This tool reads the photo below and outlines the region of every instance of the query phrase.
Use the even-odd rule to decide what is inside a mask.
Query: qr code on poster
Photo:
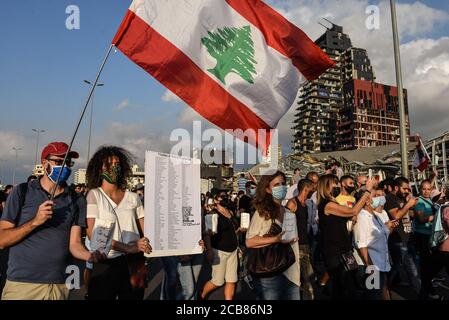
[[[183,225],[189,225],[193,223],[194,221],[189,217],[192,217],[192,207],[190,206],[188,207],[182,207],[182,213],[183,221]]]

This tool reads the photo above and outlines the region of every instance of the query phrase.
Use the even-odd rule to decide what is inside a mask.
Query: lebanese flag
[[[419,170],[421,172],[422,172],[427,169],[428,166],[430,162],[430,156],[429,156],[425,147],[420,137],[415,152],[413,162],[413,166]]]
[[[315,79],[335,63],[301,30],[263,2],[256,0],[134,0],[112,42],[122,52],[205,118],[224,130],[251,129],[257,132],[273,129],[294,103],[299,87],[304,83]],[[259,145],[266,153],[269,143],[270,135],[265,133],[266,139],[243,139],[254,145]]]

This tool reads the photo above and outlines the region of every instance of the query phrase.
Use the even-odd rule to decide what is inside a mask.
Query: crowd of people
[[[241,190],[244,175],[238,181],[239,193],[219,191],[201,196],[205,214],[218,214],[219,218],[217,232],[205,235],[211,238],[211,251],[212,279],[200,293],[200,298],[206,298],[210,291],[225,283],[225,298],[230,300],[238,278],[245,281],[260,300],[299,299],[310,300],[328,298],[332,299],[391,300],[391,288],[397,285],[408,284],[417,299],[442,299],[435,291],[435,283],[442,280],[439,273],[444,270],[449,274],[449,238],[449,208],[444,190],[436,189],[435,173],[432,180],[423,180],[414,193],[409,182],[404,176],[380,181],[379,177],[345,175],[339,164],[334,162],[322,175],[312,171],[303,176],[295,169],[289,188],[285,174],[279,171],[262,177],[257,184],[253,181],[246,181],[245,191]],[[286,212],[293,213],[296,217],[297,239],[283,241],[283,220]],[[247,231],[239,228],[238,220],[243,212],[251,213],[251,222]]]
[[[409,181],[402,177],[382,181],[378,178],[346,175],[337,163],[332,163],[323,174],[312,172],[302,175],[298,168],[290,182],[282,171],[262,176],[259,181],[248,180],[243,173],[238,180],[236,190],[213,190],[201,196],[202,238],[199,244],[203,249],[203,254],[160,258],[164,272],[160,298],[166,300],[206,300],[217,288],[224,287],[224,300],[235,300],[237,283],[247,287],[259,300],[294,300],[339,299],[391,300],[391,289],[400,282],[407,281],[419,299],[439,299],[433,285],[443,269],[449,274],[449,208],[445,192],[436,188],[435,180],[422,180],[418,194],[413,194]],[[46,174],[39,178],[31,176],[26,183],[7,187],[0,198],[0,248],[9,265],[1,267],[2,300],[30,299],[68,300],[69,290],[66,284],[66,267],[72,258],[85,262],[84,283],[88,300],[142,300],[148,281],[148,269],[144,253],[152,253],[151,243],[144,235],[144,189],[143,184],[129,192],[127,182],[131,174],[131,156],[124,148],[109,146],[101,147],[88,162],[86,185],[67,186],[74,162],[80,155],[71,150],[64,166],[64,157],[68,149],[66,143],[54,142],[42,149],[41,161]],[[90,241],[97,230],[102,230],[108,240],[110,250],[104,251],[91,247]],[[200,281],[200,273],[206,273],[205,281]],[[248,224],[244,223],[244,215],[251,217]]]

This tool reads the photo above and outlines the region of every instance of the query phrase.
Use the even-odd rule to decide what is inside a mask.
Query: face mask
[[[273,188],[272,191],[272,195],[274,199],[279,200],[284,200],[287,194],[287,187],[282,185],[283,186],[278,186]]]
[[[121,173],[121,169],[120,165],[116,165],[111,168],[111,172],[110,173],[105,171],[106,172],[103,172],[101,176],[109,183],[112,184],[116,184],[118,181]]]
[[[345,189],[349,194],[351,194],[355,191],[355,187],[353,186],[346,186]]]
[[[47,173],[48,178],[54,183],[57,181],[59,173],[61,172],[62,166],[51,166],[50,164],[51,170],[51,171],[49,174]],[[72,171],[71,170],[71,169],[66,166],[64,166],[64,170],[62,172],[60,177],[59,184],[66,182],[70,176]]]
[[[379,197],[377,197],[372,199],[371,206],[373,209],[377,208],[386,204],[386,198],[383,196]]]
[[[229,208],[230,206],[230,199],[227,197],[221,199],[219,203],[220,205],[221,206],[225,208]]]
[[[231,200],[234,201],[237,197],[238,196],[234,194],[231,196]]]
[[[332,191],[332,195],[334,198],[338,197],[338,194],[339,196],[341,189],[340,191],[340,187],[334,187]]]
[[[250,196],[253,197],[256,195],[256,190],[258,189],[250,189],[249,192]]]

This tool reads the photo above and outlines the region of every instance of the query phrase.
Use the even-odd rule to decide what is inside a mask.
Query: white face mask
[[[371,206],[374,209],[382,207],[386,204],[386,198],[383,196],[379,197],[377,197],[372,199]]]
[[[233,202],[237,197],[237,195],[236,194],[232,194],[231,199]]]

